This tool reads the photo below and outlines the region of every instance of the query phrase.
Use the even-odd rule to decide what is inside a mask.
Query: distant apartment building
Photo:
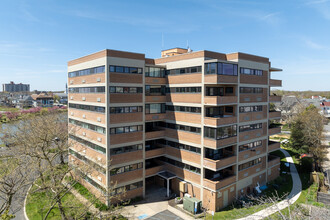
[[[75,144],[70,148],[69,164],[94,163],[93,171],[80,182],[96,195],[107,195],[107,189],[116,183],[113,194],[120,194],[125,190],[125,198],[131,198],[139,196],[145,197],[148,192],[148,185],[159,185],[167,188],[168,197],[172,192],[181,197],[187,194],[200,200],[205,208],[215,211],[222,209],[241,196],[251,193],[257,185],[261,186],[279,175],[280,159],[270,154],[280,148],[280,143],[269,141],[269,136],[282,132],[280,128],[273,125],[272,121],[280,119],[282,113],[275,111],[269,111],[269,103],[281,101],[281,97],[270,95],[270,87],[281,86],[282,82],[271,78],[271,73],[282,70],[272,67],[268,58],[242,53],[226,54],[208,51],[193,52],[180,48],[162,51],[162,57],[157,59],[145,58],[144,54],[111,50],[105,50],[73,60],[68,62],[68,86],[69,126],[79,128],[76,133],[70,135],[70,141]],[[113,201],[106,200],[108,205]]]
[[[23,83],[16,84],[12,81],[8,84],[3,84],[3,92],[30,92],[30,85],[28,84],[21,84]]]

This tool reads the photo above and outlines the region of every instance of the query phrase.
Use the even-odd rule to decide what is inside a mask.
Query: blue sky
[[[269,57],[274,67],[283,68],[283,72],[273,74],[272,78],[283,80],[283,90],[330,90],[330,0],[188,0],[130,0],[111,1],[104,0],[1,0],[0,15],[0,84],[11,81],[27,83],[31,83],[31,89],[46,90],[64,90],[67,76],[67,61],[107,48],[145,53],[146,57],[155,58],[159,57],[162,49],[177,47],[186,47],[188,39],[190,47],[194,50],[209,50],[226,53],[235,52],[244,52]],[[164,40],[162,44],[162,34]]]

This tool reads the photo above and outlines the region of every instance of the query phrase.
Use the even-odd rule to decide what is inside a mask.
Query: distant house
[[[65,93],[55,93],[52,95],[60,97],[59,98],[59,99],[58,103],[61,104],[67,104],[68,100],[68,95]]]
[[[21,97],[16,100],[16,107],[21,108],[28,108],[33,107],[34,99],[29,95],[22,95]]]
[[[49,95],[45,93],[41,93],[39,94],[32,94],[31,97],[33,98],[34,102],[34,106],[37,107],[52,107],[54,103],[54,99],[52,95]]]
[[[285,121],[286,120],[292,116],[298,113],[298,109],[301,104],[300,100],[295,96],[283,96],[281,102],[275,103],[275,110],[277,110],[281,111],[282,119],[283,120]]]
[[[321,114],[322,112],[325,117],[330,117],[330,102],[322,102],[320,104],[321,112]]]
[[[312,96],[311,99],[321,99],[323,97],[319,96]]]

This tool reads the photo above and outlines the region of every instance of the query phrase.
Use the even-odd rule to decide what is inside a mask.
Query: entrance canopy
[[[167,197],[171,196],[169,194],[169,181],[174,178],[176,177],[176,175],[167,171],[163,171],[163,172],[158,173],[159,176],[167,180]]]
[[[172,178],[178,177],[176,175],[167,171],[163,171],[157,174],[159,175],[159,176],[167,180],[174,179]]]

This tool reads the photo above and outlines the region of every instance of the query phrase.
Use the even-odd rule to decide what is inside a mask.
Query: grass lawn
[[[52,201],[48,199],[51,198],[53,194],[51,192],[34,192],[34,191],[38,188],[35,184],[30,190],[27,198],[26,209],[27,215],[30,220],[39,220],[43,219],[43,218],[47,212],[52,202]],[[75,198],[73,194],[69,193],[63,197],[62,202],[65,206],[75,207],[73,208],[75,209],[66,210],[67,212],[67,216],[73,218],[79,214],[84,208],[84,206]],[[47,219],[54,220],[61,219],[61,216],[58,208],[57,207],[52,210]],[[31,194],[31,192],[35,193]]]
[[[80,183],[76,183],[73,187],[74,189],[78,191],[79,195],[80,194],[92,203],[97,208],[101,211],[104,211],[108,209],[106,205],[96,198],[93,194],[89,192],[87,188],[86,188],[82,185]]]
[[[299,173],[300,178],[302,183],[302,191],[300,196],[296,202],[295,201],[294,206],[302,204],[308,204],[320,207],[326,206],[322,203],[317,202],[317,197],[318,187],[317,183],[310,183],[310,174],[305,172],[304,171],[300,164],[299,154],[296,150],[289,148],[285,148],[285,149],[291,156]],[[271,216],[274,219],[282,219],[277,215],[280,215],[276,213]],[[288,208],[285,209],[281,211],[284,214],[288,214]]]
[[[289,174],[282,174],[282,171],[289,171],[289,170],[284,164],[286,161],[284,154],[279,150],[271,153],[280,157],[281,157],[281,176],[276,181],[281,182],[277,184],[281,186],[280,187],[277,191],[273,186],[269,185],[268,184],[268,189],[264,191],[265,196],[266,195],[274,195],[276,190],[279,196],[285,195],[291,192],[292,186],[292,182],[291,175]],[[246,208],[242,208],[231,206],[229,206],[222,210],[218,212],[215,212],[214,219],[235,219],[244,217],[250,215],[263,209],[269,206],[267,205],[257,205],[250,207]],[[206,219],[212,219],[212,215],[208,215]]]

